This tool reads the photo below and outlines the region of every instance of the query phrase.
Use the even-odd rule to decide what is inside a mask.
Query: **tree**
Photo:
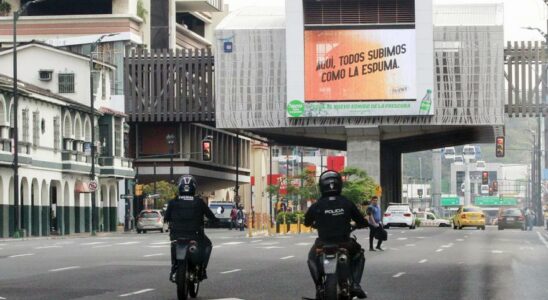
[[[155,201],[156,208],[159,209],[163,208],[164,204],[171,200],[175,198],[177,194],[177,186],[170,183],[166,181],[157,181],[156,184],[156,193],[160,195],[157,201]],[[143,186],[143,192],[148,195],[154,194],[154,183],[150,183]]]
[[[345,180],[343,184],[343,188],[342,195],[354,203],[359,204],[366,200],[370,199],[375,193],[375,189],[377,184],[372,177],[368,176],[366,171],[356,168],[350,167],[346,167],[341,173],[341,175]]]
[[[299,188],[298,193],[300,197],[301,201],[301,208],[305,207],[308,200],[313,200],[319,198],[319,192],[318,187],[316,181],[316,175],[314,170],[307,170],[303,173],[298,176],[303,185]]]

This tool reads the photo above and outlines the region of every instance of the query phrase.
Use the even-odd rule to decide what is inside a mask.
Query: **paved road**
[[[548,267],[548,233],[543,230],[529,232],[489,229],[485,231],[432,228],[421,228],[414,230],[389,229],[390,236],[384,252],[367,253],[366,273],[362,282],[372,299],[548,299]],[[121,234],[105,237],[15,241],[0,241],[0,299],[176,299],[175,286],[167,280],[169,267],[169,247],[166,234],[150,233],[145,235]],[[242,233],[224,230],[213,230],[208,233],[215,245],[208,280],[202,284],[199,299],[299,299],[303,296],[313,296],[313,288],[305,262],[307,252],[315,237],[310,235],[245,238]],[[365,245],[368,230],[358,232],[359,241]]]

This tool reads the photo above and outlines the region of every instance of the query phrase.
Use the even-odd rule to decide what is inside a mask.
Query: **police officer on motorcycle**
[[[316,286],[317,298],[319,300],[321,293],[321,275],[318,266],[318,258],[315,250],[325,244],[339,244],[339,246],[347,249],[350,257],[351,274],[353,281],[351,288],[351,294],[361,299],[366,298],[367,294],[362,289],[360,285],[365,263],[364,251],[360,245],[355,239],[350,237],[351,229],[351,221],[355,222],[357,228],[363,228],[367,226],[367,223],[362,215],[356,205],[343,196],[341,196],[343,181],[339,173],[330,170],[322,173],[319,180],[319,185],[321,196],[316,203],[310,207],[305,215],[305,226],[312,226],[317,229],[319,237],[316,240],[309,253],[308,260],[308,264],[312,278]]]
[[[219,221],[200,197],[196,196],[197,184],[195,178],[190,175],[184,175],[179,178],[178,187],[178,196],[169,202],[167,208],[164,220],[170,224],[170,240],[175,241],[179,238],[190,238],[197,241],[199,247],[203,247],[204,251],[204,259],[201,277],[201,280],[207,279],[206,270],[212,250],[212,244],[209,238],[205,235],[204,228],[204,215],[209,220],[215,223]],[[171,261],[172,265],[169,279],[173,282],[177,264],[176,257],[176,243],[171,243]]]

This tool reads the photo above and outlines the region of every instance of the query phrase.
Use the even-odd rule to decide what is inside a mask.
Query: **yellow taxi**
[[[471,206],[464,206],[466,207],[461,206],[458,210],[456,214],[452,219],[453,225],[453,229],[461,229],[464,227],[477,227],[477,229],[485,230],[485,215],[481,209],[477,207]]]

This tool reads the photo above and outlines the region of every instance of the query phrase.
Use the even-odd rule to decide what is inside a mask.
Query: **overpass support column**
[[[381,200],[383,211],[385,210],[389,203],[402,203],[402,182],[401,178],[402,170],[402,150],[397,146],[393,145],[389,145],[386,143],[381,143],[380,154],[380,164],[381,170],[380,181],[383,191]]]
[[[381,146],[377,136],[374,141],[369,137],[363,136],[349,136],[347,142],[347,146],[348,166],[358,168],[366,171],[368,175],[372,177],[376,182],[380,183],[381,166],[380,157]]]

